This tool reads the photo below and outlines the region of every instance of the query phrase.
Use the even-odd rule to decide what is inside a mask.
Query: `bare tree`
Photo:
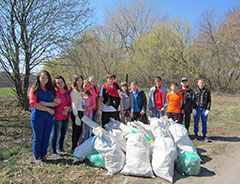
[[[28,107],[27,91],[29,86],[29,79],[32,69],[58,53],[63,45],[69,43],[74,38],[84,31],[90,24],[90,18],[91,12],[88,0],[67,0],[69,1],[61,0],[56,1],[54,0],[2,0],[0,3],[1,12],[0,10],[0,62],[2,67],[7,74],[12,83],[15,85],[16,91],[15,91],[19,101],[19,104],[25,109],[29,108]]]

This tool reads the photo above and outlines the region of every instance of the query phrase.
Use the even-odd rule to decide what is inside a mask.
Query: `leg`
[[[42,115],[40,113],[39,117],[35,112],[34,114],[32,114],[31,120],[31,124],[33,132],[33,148],[34,158],[36,158],[36,159],[41,157],[41,150],[43,131],[43,126],[44,128],[43,123],[44,119]]]
[[[50,143],[51,147],[51,151],[54,155],[56,152],[56,148],[57,138],[59,137],[59,133],[62,125],[62,120],[55,120],[54,123],[52,131],[51,139]]]
[[[54,115],[47,114],[47,117],[45,118],[44,125],[43,135],[42,150],[41,157],[45,157],[43,156],[47,155],[47,150],[49,142],[49,140],[52,129],[54,122]]]
[[[75,122],[75,117],[73,113],[71,113],[72,125],[72,151],[74,151],[74,150],[77,146],[77,144],[79,137],[81,133],[82,128],[81,126],[77,126]],[[78,112],[83,114],[83,112],[79,112],[81,111]]]
[[[207,120],[208,116],[205,116],[205,109],[202,109],[201,115],[202,125],[202,131],[203,137],[206,137],[207,131]]]
[[[97,110],[93,110],[93,111],[92,119],[95,123],[97,119]]]
[[[154,107],[152,110],[152,117],[157,117],[157,111]]]
[[[110,120],[110,116],[111,118],[110,113],[112,112],[102,112],[102,128],[104,128],[105,124],[107,124]]]
[[[58,145],[58,149],[61,151],[65,150],[63,148],[63,147],[66,133],[68,128],[69,120],[70,119],[65,119],[67,120],[62,120],[62,124],[61,131],[59,136]]]
[[[191,113],[185,113],[185,121],[184,119],[186,129],[189,130],[190,123]]]
[[[179,118],[179,123],[182,124],[183,124],[183,117],[185,116],[186,117],[184,114],[180,113]],[[185,126],[186,128],[186,125]]]
[[[198,123],[199,125],[200,112],[201,114],[200,108],[196,108],[196,112],[198,113],[194,116],[194,131],[195,135],[197,135],[199,130]]]
[[[163,117],[164,115],[164,111],[161,111],[161,109],[159,109],[159,118]]]

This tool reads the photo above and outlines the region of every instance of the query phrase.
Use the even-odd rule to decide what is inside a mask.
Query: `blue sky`
[[[165,14],[172,18],[180,18],[189,21],[190,25],[195,25],[200,19],[202,13],[206,10],[210,10],[215,9],[217,14],[220,14],[230,10],[232,7],[236,6],[240,6],[240,0],[156,0],[158,3],[160,10]],[[116,3],[122,0],[91,0],[93,8],[94,6],[95,8],[95,14],[101,24],[104,20],[104,17],[106,13],[106,9],[113,9]],[[124,1],[128,2],[131,0],[126,0]]]

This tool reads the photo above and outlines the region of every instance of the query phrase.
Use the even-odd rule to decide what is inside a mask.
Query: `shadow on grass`
[[[201,170],[199,175],[197,176],[193,176],[181,175],[175,168],[174,177],[174,183],[179,180],[189,177],[211,177],[216,175],[217,174],[213,171],[209,170],[206,168],[201,166]]]
[[[238,137],[228,137],[214,136],[210,136],[212,137],[208,137],[212,140],[217,141],[232,142],[240,142],[240,138]]]

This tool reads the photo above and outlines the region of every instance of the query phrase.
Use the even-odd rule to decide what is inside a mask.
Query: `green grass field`
[[[14,96],[14,92],[13,89],[15,88],[0,88],[0,97],[13,97]]]

